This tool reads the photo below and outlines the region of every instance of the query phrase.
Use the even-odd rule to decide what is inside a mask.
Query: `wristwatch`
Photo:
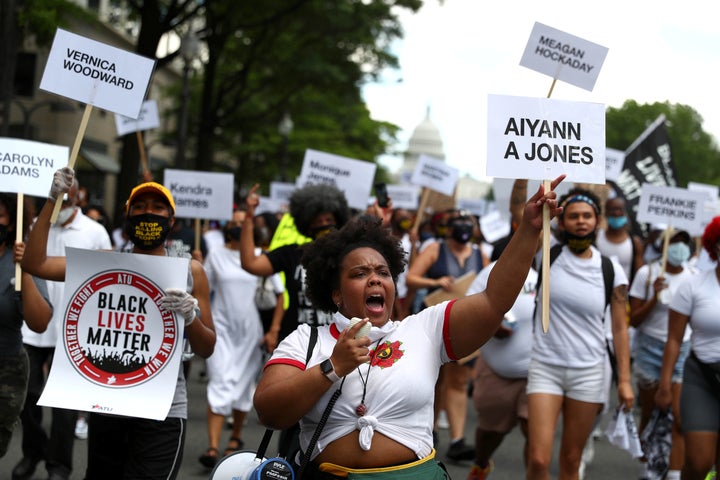
[[[337,382],[341,378],[334,372],[334,367],[329,357],[327,359],[320,363],[321,372],[333,383]]]

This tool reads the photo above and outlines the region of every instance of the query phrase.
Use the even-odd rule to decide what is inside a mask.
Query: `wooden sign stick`
[[[86,104],[82,119],[75,140],[67,166],[73,169],[80,147],[93,107],[91,104]],[[55,224],[57,220],[57,217],[62,205],[62,198],[56,199],[54,208],[50,220],[51,224]]]

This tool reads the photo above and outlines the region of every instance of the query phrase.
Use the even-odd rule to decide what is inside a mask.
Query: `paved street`
[[[205,426],[205,383],[199,374],[203,366],[202,361],[195,359],[188,384],[189,389],[190,403],[188,430],[185,453],[180,479],[209,479],[209,472],[197,462],[197,458],[207,447],[207,438]],[[637,463],[625,452],[609,444],[605,438],[601,438],[595,442],[596,448],[595,461],[586,469],[586,480],[605,479],[637,479]],[[494,480],[516,480],[524,478],[524,468],[521,455],[523,444],[522,436],[517,428],[505,440],[494,456],[495,470],[490,478]],[[19,426],[15,431],[8,454],[0,460],[0,480],[9,479],[11,470],[21,457]],[[247,446],[257,447],[265,429],[258,423],[256,415],[250,414],[243,435]],[[75,440],[75,468],[69,480],[83,480],[86,455],[86,442],[81,440]],[[460,480],[465,479],[470,466],[469,462],[459,464],[447,463],[453,479]],[[470,407],[466,432],[466,441],[474,443],[473,436],[475,414]],[[447,449],[448,437],[447,430],[440,430],[439,457],[443,458]],[[44,480],[48,477],[41,463],[32,480]],[[230,434],[230,430],[224,430],[223,446]],[[276,445],[277,433],[271,443],[270,454]],[[555,461],[551,475],[557,477],[557,467]]]

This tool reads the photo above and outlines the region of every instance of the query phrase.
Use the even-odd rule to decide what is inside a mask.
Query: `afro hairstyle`
[[[289,212],[295,222],[296,227],[301,234],[306,236],[311,237],[310,225],[315,217],[320,214],[328,212],[333,214],[336,222],[336,227],[340,228],[347,222],[350,217],[350,211],[344,193],[334,186],[325,184],[317,184],[315,185],[308,185],[294,191],[290,197],[289,202]]]
[[[343,261],[347,254],[356,249],[365,247],[372,248],[382,255],[387,262],[389,270],[395,284],[398,277],[405,267],[405,253],[398,239],[394,237],[381,224],[381,220],[375,217],[363,215],[351,220],[343,227],[302,246],[303,254],[301,263],[306,268],[306,293],[315,308],[327,312],[336,312],[337,308],[332,297],[333,292],[339,288]]]

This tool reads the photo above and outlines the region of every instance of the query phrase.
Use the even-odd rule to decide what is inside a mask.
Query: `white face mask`
[[[71,218],[75,211],[76,206],[67,207],[62,209],[58,212],[57,219],[56,223],[59,225],[63,225]]]
[[[668,246],[667,253],[667,262],[676,267],[681,266],[684,262],[688,260],[690,256],[690,249],[688,245],[679,241],[678,243],[673,243]]]

